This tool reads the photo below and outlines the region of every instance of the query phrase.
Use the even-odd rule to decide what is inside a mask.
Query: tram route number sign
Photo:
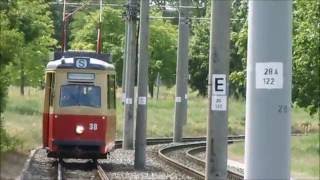
[[[75,58],[75,64],[76,68],[78,68],[83,69],[87,67],[89,63],[89,59],[87,58]]]
[[[256,63],[255,71],[256,75],[256,89],[282,89],[283,87],[283,63],[279,62],[267,62],[265,63]]]
[[[213,74],[212,77],[212,89],[211,110],[216,111],[226,111],[227,109],[227,94],[226,75],[224,74]]]
[[[96,123],[89,123],[89,130],[93,131],[97,131],[98,129],[98,124]]]

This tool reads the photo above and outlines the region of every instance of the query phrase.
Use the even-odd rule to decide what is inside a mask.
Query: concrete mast
[[[248,33],[248,46],[246,108],[246,130],[245,153],[245,168],[244,179],[290,179],[290,132],[291,114],[292,50],[292,0],[267,1],[255,0],[249,0]]]
[[[206,165],[206,180],[221,179],[227,179],[227,146],[228,124],[228,82],[230,51],[230,46],[229,48],[230,40],[230,0],[213,0],[211,6],[211,18],[210,41],[209,66],[208,85],[208,93],[209,103],[207,132]]]
[[[127,54],[127,45],[128,37],[127,39],[128,29],[128,22],[126,19],[125,24],[125,34],[124,51],[123,59],[122,76],[122,102],[124,106],[125,104],[125,97],[126,99],[125,90],[125,84],[126,74],[126,70]]]
[[[134,91],[136,72],[135,73],[136,67],[136,47],[137,17],[138,7],[137,0],[128,0],[127,15],[128,26],[127,43],[127,55],[126,70],[125,91],[126,97],[125,102],[124,113],[124,119],[123,142],[123,149],[133,149],[133,145],[134,123]]]
[[[135,152],[135,156],[134,165],[136,169],[144,169],[145,165],[145,158],[146,136],[147,114],[148,85],[148,75],[149,53],[148,49],[149,35],[149,0],[140,0],[140,11],[139,48],[138,59],[139,57],[138,68],[138,99],[137,108],[136,125]]]
[[[188,94],[187,96],[188,90],[188,63],[189,59],[188,55],[189,39],[190,27],[189,10],[185,7],[191,5],[191,0],[179,0],[179,28],[178,51],[177,59],[176,78],[176,86],[175,109],[175,116],[174,131],[173,138],[174,142],[181,142],[183,134],[183,126],[186,122],[187,118],[187,100]]]

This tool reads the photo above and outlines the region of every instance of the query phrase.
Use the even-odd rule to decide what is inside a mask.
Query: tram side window
[[[116,92],[115,79],[115,75],[108,75],[107,78],[107,95],[108,109],[115,109],[116,107]]]

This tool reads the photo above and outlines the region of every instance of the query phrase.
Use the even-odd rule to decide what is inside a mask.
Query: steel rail
[[[201,166],[205,166],[205,161],[194,155],[201,152],[203,152],[206,150],[206,146],[196,147],[191,149],[186,152],[186,157],[191,161]],[[237,172],[230,168],[228,168],[227,173],[228,171],[227,178],[230,180],[243,180],[244,178],[243,174]]]
[[[173,138],[171,137],[166,137],[164,138],[147,138],[146,140],[146,144],[149,145],[153,145],[162,144],[171,143],[173,142]],[[206,141],[206,137],[187,137],[182,139],[182,142],[189,142],[202,141]],[[228,136],[228,140],[242,140],[244,139],[244,135],[239,135],[235,136]],[[115,143],[115,149],[118,149],[122,147],[122,140],[116,140]]]
[[[103,180],[109,180],[110,179],[106,174],[104,170],[101,166],[98,160],[96,163],[97,168],[97,172],[99,176],[100,179]]]
[[[58,171],[57,174],[57,180],[63,180],[63,172],[62,174],[63,169],[62,164],[63,162],[60,158],[57,163],[58,163],[57,170]]]
[[[194,155],[199,153],[201,152],[205,152],[206,150],[206,146],[199,146],[201,147],[196,147],[188,150],[187,152],[186,150],[186,157],[191,161],[192,161],[197,164],[201,166],[205,166],[205,161]]]
[[[205,167],[205,161],[202,160],[190,154],[190,151],[195,153],[201,151],[205,151],[205,147],[206,143],[195,143],[191,144],[188,144],[176,145],[169,147],[163,148],[158,151],[158,154],[160,157],[171,165],[183,171],[187,174],[192,176],[198,179],[204,179],[205,177],[204,173],[200,172],[181,163],[165,155],[166,153],[174,151],[180,149],[189,147],[187,148],[195,147],[186,152],[186,156],[189,159],[194,163],[201,166]],[[228,179],[233,180],[238,180],[243,179],[243,175],[228,169]],[[228,144],[240,141],[243,141],[244,137],[245,136],[229,136],[228,139]]]
[[[171,137],[167,137],[169,138],[150,138],[146,139],[146,143],[147,145],[151,145],[164,144],[171,143],[173,142],[173,138]],[[204,141],[207,139],[204,137],[189,137],[187,138],[183,138],[183,141],[181,142],[191,142],[200,141]],[[115,143],[115,149],[123,148],[122,147],[122,140],[116,140]]]
[[[204,179],[205,177],[204,173],[202,172],[200,172],[181,163],[165,155],[167,154],[167,153],[178,150],[178,149],[194,147],[201,146],[205,146],[203,145],[207,144],[202,142],[200,143],[184,144],[176,145],[168,147],[163,148],[158,151],[158,155],[162,158],[161,159],[165,161],[169,164],[178,169],[184,172],[189,175],[198,179]]]

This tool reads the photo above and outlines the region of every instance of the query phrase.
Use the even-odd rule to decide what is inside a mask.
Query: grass
[[[10,87],[7,108],[4,114],[4,127],[10,135],[16,137],[20,142],[16,149],[21,152],[25,152],[41,145],[42,133],[42,118],[41,114],[42,108],[43,91],[32,88],[26,88],[26,96],[20,96],[18,87]],[[159,99],[148,99],[148,110],[147,137],[171,137],[174,125],[175,88],[168,89],[161,86]],[[311,139],[307,136],[300,140],[293,139],[292,145],[293,151],[292,150],[293,162],[292,167],[297,176],[300,177],[299,173],[303,175],[313,176],[315,171],[319,171],[319,166],[314,166],[310,167],[307,163],[302,163],[304,161],[313,163],[319,159],[319,142],[313,135]],[[187,123],[184,127],[184,136],[206,136],[208,103],[208,98],[198,97],[195,92],[189,93],[188,110],[188,118]],[[229,101],[229,134],[243,134],[245,125],[245,104],[244,100],[237,100],[231,97]],[[296,133],[303,132],[302,123],[307,122],[311,123],[311,132],[315,133],[319,133],[318,120],[316,116],[312,117],[301,108],[294,107],[292,113],[292,132]],[[117,105],[117,138],[121,140],[123,129],[123,106],[118,98]],[[243,145],[239,144],[235,146],[231,145],[229,149],[229,156],[239,160],[243,159]],[[313,151],[314,146],[318,147],[318,152]],[[121,97],[121,88],[116,96]]]
[[[4,126],[7,132],[12,136],[19,140],[19,143],[16,149],[20,152],[26,152],[36,147],[41,145],[42,140],[42,117],[41,113],[42,109],[42,103],[43,91],[32,88],[26,88],[26,96],[20,96],[18,88],[10,87],[9,90],[9,96],[6,109],[4,113]]]
[[[316,179],[320,177],[319,169],[320,170],[319,164],[320,160],[319,158],[320,150],[319,143],[320,139],[319,138],[319,134],[315,133],[305,136],[293,136],[291,142],[291,175],[296,179]],[[232,159],[243,162],[244,160],[244,143],[237,143],[229,146],[228,151],[228,156]]]

